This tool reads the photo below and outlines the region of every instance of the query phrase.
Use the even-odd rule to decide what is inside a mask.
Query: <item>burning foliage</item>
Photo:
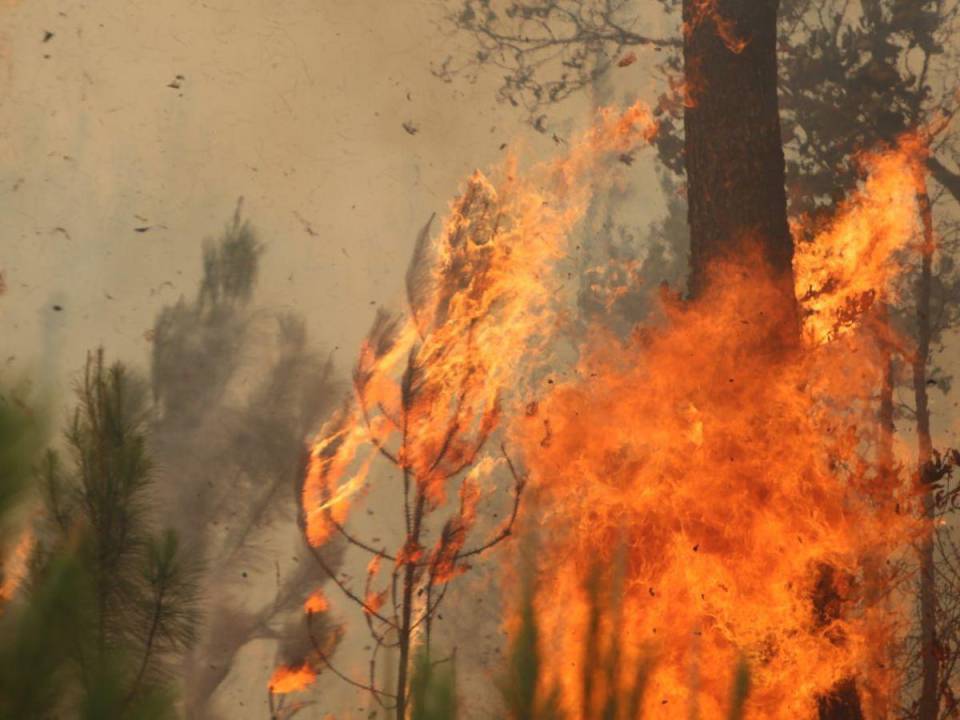
[[[649,111],[639,103],[622,114],[604,111],[598,124],[562,160],[540,166],[524,177],[512,159],[496,183],[478,172],[471,177],[437,238],[431,243],[428,225],[421,233],[407,277],[409,313],[403,318],[380,311],[364,344],[354,372],[355,401],[324,429],[313,447],[303,491],[304,531],[314,548],[339,535],[373,555],[363,592],[352,590],[330,573],[347,597],[362,606],[377,649],[396,647],[400,654],[396,696],[373,688],[373,670],[369,684],[352,681],[404,716],[413,640],[423,635],[428,646],[432,619],[445,593],[447,583],[468,568],[468,562],[510,536],[525,481],[512,462],[505,446],[495,453],[486,452],[489,439],[520,398],[533,357],[545,356],[558,324],[556,300],[563,286],[552,267],[565,256],[567,237],[586,208],[592,190],[587,180],[602,170],[601,160],[627,152],[651,138],[655,129]],[[404,539],[395,552],[355,537],[345,526],[355,496],[365,487],[375,457],[388,460],[402,480]],[[473,546],[465,541],[475,526],[482,485],[501,466],[514,478],[513,508],[506,523]],[[459,485],[457,507],[439,528],[427,519],[447,505],[450,485]],[[393,565],[387,584],[380,579],[381,560]]]
[[[668,717],[698,706],[700,718],[724,717],[737,656],[747,655],[754,685],[746,716],[773,718],[812,717],[819,702],[849,678],[857,679],[867,717],[882,716],[898,689],[892,659],[909,610],[896,604],[897,556],[924,530],[915,519],[915,487],[877,464],[878,430],[875,396],[883,381],[885,342],[890,333],[865,299],[883,295],[897,274],[896,253],[907,251],[917,226],[916,190],[922,153],[917,142],[908,139],[897,150],[870,159],[871,176],[829,227],[797,252],[796,271],[804,318],[801,333],[775,279],[768,277],[759,253],[713,264],[704,294],[691,303],[663,297],[664,325],[638,329],[626,345],[602,334],[586,342],[575,380],[559,386],[540,402],[538,413],[512,423],[541,509],[536,522],[544,540],[538,572],[552,593],[535,605],[550,659],[547,682],[560,684],[565,707],[580,717],[597,717],[605,697],[622,689],[598,684],[583,698],[581,657],[591,621],[584,579],[591,564],[624,552],[623,619],[626,657],[654,647],[657,660],[646,701],[645,716]]]
[[[465,539],[476,521],[477,503],[498,466],[507,466],[516,480],[514,512],[495,540],[511,534],[523,486],[531,487],[536,513],[521,513],[522,522],[541,537],[535,582],[552,590],[533,601],[542,664],[538,690],[569,717],[600,717],[610,697],[630,696],[637,679],[610,673],[583,684],[588,658],[616,654],[623,667],[646,666],[644,716],[669,718],[688,711],[708,720],[727,715],[741,657],[752,668],[747,717],[806,718],[848,682],[856,682],[865,715],[882,716],[899,690],[893,660],[909,614],[895,592],[904,575],[897,558],[928,530],[916,509],[919,492],[912,479],[878,460],[885,438],[876,410],[891,342],[899,342],[876,301],[892,294],[903,255],[914,254],[923,141],[911,136],[889,151],[864,157],[864,186],[807,243],[798,224],[794,269],[801,315],[777,272],[767,270],[759,243],[708,267],[703,291],[690,302],[663,291],[659,324],[637,328],[626,342],[597,327],[583,343],[572,379],[539,394],[532,381],[560,357],[550,353],[563,327],[555,298],[562,296],[556,266],[611,153],[623,153],[655,133],[648,112],[636,105],[620,116],[604,111],[597,126],[562,159],[521,176],[512,160],[498,185],[477,172],[432,244],[424,228],[408,276],[409,313],[405,319],[380,312],[361,352],[354,376],[355,399],[315,442],[303,491],[304,530],[314,548],[339,535],[374,554],[363,594],[338,584],[364,610],[378,646],[399,645],[402,663],[392,706],[402,718],[411,644],[428,644],[434,592],[466,568],[464,560],[494,543],[467,550]],[[377,455],[395,466],[402,479],[407,536],[394,554],[356,539],[345,527],[353,501],[366,486]],[[619,567],[618,612],[598,615],[587,578],[599,564],[604,584]],[[459,484],[459,505],[428,547],[426,516],[449,505],[449,485]],[[300,689],[314,676],[294,667],[282,669],[271,687]],[[487,441],[501,427],[504,437],[502,458],[487,451]],[[392,564],[391,582],[377,590],[381,559]],[[504,622],[515,632],[522,631],[521,615],[511,611]],[[506,448],[515,449],[526,470],[519,473]],[[385,699],[376,687],[353,683]]]

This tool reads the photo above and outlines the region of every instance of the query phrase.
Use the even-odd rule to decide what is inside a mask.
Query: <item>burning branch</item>
[[[551,340],[559,284],[550,267],[564,255],[567,235],[586,207],[591,189],[582,179],[600,174],[602,160],[626,152],[653,137],[654,127],[648,110],[637,104],[620,115],[604,110],[596,126],[571,148],[569,156],[536,168],[529,178],[520,178],[512,161],[499,187],[477,171],[469,180],[438,237],[430,243],[430,222],[421,230],[407,276],[407,317],[379,311],[359,354],[353,375],[353,400],[322,432],[311,450],[302,496],[302,524],[314,557],[347,599],[361,608],[374,645],[368,683],[349,678],[334,668],[322,648],[314,648],[314,673],[326,668],[349,684],[369,692],[383,708],[388,697],[401,720],[409,701],[409,682],[414,646],[421,643],[429,654],[433,622],[452,580],[469,569],[466,559],[484,556],[512,535],[526,482],[501,444],[502,459],[488,455],[487,446],[507,408],[521,403],[521,391],[532,360]],[[405,535],[398,550],[391,553],[346,528],[350,507],[365,489],[374,457],[383,457],[400,474]],[[466,541],[477,524],[484,486],[504,464],[513,478],[512,509],[506,522],[488,540],[469,548]],[[333,572],[317,549],[335,535],[371,556],[362,596]],[[395,696],[375,686],[375,659],[381,648],[396,648],[399,654]],[[393,564],[386,586],[378,589],[377,582],[383,560]],[[451,509],[447,491],[458,485],[458,507]],[[448,509],[444,523],[434,519]]]

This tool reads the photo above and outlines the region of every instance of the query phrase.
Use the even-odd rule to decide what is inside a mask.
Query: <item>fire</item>
[[[322,589],[316,589],[308,598],[304,605],[305,612],[310,613],[317,613],[326,612],[329,608],[329,603]]]
[[[622,566],[620,614],[623,666],[641,663],[648,648],[655,656],[643,717],[677,717],[694,711],[706,720],[725,716],[737,657],[745,656],[752,671],[748,718],[815,717],[817,700],[846,680],[856,678],[868,718],[884,715],[898,682],[883,656],[895,643],[905,615],[882,591],[896,580],[879,558],[891,558],[922,530],[903,509],[911,504],[909,484],[880,473],[872,459],[877,429],[874,395],[881,384],[885,357],[867,299],[885,292],[900,266],[891,259],[910,248],[917,221],[915,194],[922,150],[908,139],[897,150],[869,158],[871,173],[862,190],[843,207],[833,225],[798,251],[796,274],[804,311],[803,344],[790,339],[798,330],[777,283],[765,275],[759,253],[712,267],[706,293],[691,303],[663,297],[664,324],[638,330],[626,344],[598,332],[585,344],[575,379],[555,387],[533,412],[510,426],[538,494],[538,581],[551,591],[536,601],[547,673],[543,690],[558,686],[566,708],[574,717],[598,717],[604,696],[616,690],[596,681],[584,698],[585,649],[591,637],[610,646],[613,628],[596,636],[591,605],[587,578],[598,569],[613,584],[618,556]]]
[[[909,135],[900,141],[897,151],[864,156],[861,163],[870,171],[864,189],[841,206],[837,220],[813,242],[798,242],[795,263],[797,296],[802,299],[806,314],[805,325],[806,339],[814,344],[826,341],[857,321],[859,316],[882,295],[894,301],[896,288],[891,284],[904,271],[904,239],[913,236],[917,221],[916,195],[923,187],[923,165],[928,150],[917,135]],[[799,238],[800,223],[795,221],[794,234]]]
[[[35,539],[32,529],[28,527],[21,534],[11,553],[4,561],[2,567],[2,575],[0,581],[0,601],[8,601],[13,597],[25,577],[27,572],[29,559],[35,543]]]
[[[520,173],[517,158],[511,157],[496,176],[473,173],[434,239],[423,229],[407,277],[408,313],[402,316],[380,311],[360,351],[353,378],[354,399],[322,429],[311,450],[301,497],[307,541],[316,548],[339,533],[373,554],[362,591],[347,590],[339,579],[333,578],[349,598],[362,606],[370,632],[398,632],[403,669],[405,652],[430,626],[411,617],[426,612],[433,587],[444,585],[467,569],[466,558],[478,555],[509,535],[509,528],[470,550],[464,544],[476,521],[484,480],[510,459],[488,454],[487,441],[522,397],[532,359],[546,353],[560,323],[558,298],[564,294],[564,276],[555,269],[568,255],[567,239],[587,208],[594,187],[607,177],[610,159],[650,142],[657,130],[650,111],[639,102],[623,112],[601,111],[597,123],[571,146],[567,156]],[[407,537],[391,552],[354,541],[344,526],[356,497],[366,488],[376,458],[387,458],[403,488]],[[460,486],[456,512],[440,527],[426,527],[425,517],[448,502],[448,485]],[[392,583],[378,585],[381,560],[392,562]],[[310,614],[317,601],[311,598],[305,607]]]
[[[558,334],[563,281],[556,267],[568,251],[567,238],[587,206],[607,156],[649,140],[656,129],[646,108],[637,104],[619,116],[608,110],[567,156],[522,175],[512,158],[497,181],[475,172],[432,243],[425,228],[408,273],[408,316],[378,315],[354,371],[355,400],[324,428],[313,446],[302,496],[307,538],[316,547],[343,528],[355,496],[367,486],[374,457],[386,457],[431,508],[447,503],[447,480],[461,476],[459,510],[431,549],[413,535],[391,556],[380,550],[367,569],[363,606],[369,622],[377,618],[388,594],[374,585],[383,558],[399,566],[429,568],[430,582],[444,583],[465,569],[459,557],[485,481],[501,463],[480,451],[491,434],[503,426],[508,446],[520,450],[536,500],[538,582],[551,590],[534,600],[542,647],[544,694],[556,688],[570,717],[600,717],[603,696],[629,686],[628,673],[585,685],[588,644],[602,643],[609,656],[617,635],[620,666],[635,667],[655,658],[644,706],[645,717],[676,717],[685,712],[710,720],[724,716],[738,658],[746,658],[752,673],[748,717],[782,719],[813,716],[818,700],[844,682],[855,679],[868,717],[882,717],[898,687],[888,657],[906,617],[887,592],[897,580],[887,560],[924,531],[911,512],[915,497],[908,483],[876,465],[876,393],[883,379],[889,333],[872,299],[889,296],[915,231],[923,144],[908,137],[894,150],[865,158],[870,175],[828,228],[797,248],[795,274],[803,327],[778,278],[767,277],[759,250],[708,268],[706,289],[696,301],[683,302],[664,293],[660,325],[638,329],[627,343],[595,329],[581,350],[575,376],[539,399],[529,390]],[[599,619],[591,600],[590,577],[620,588],[618,602]],[[270,687],[295,687],[314,678],[310,668],[281,669]]]
[[[447,498],[444,480],[479,461],[478,449],[501,420],[503,396],[517,384],[525,358],[542,351],[556,326],[556,299],[563,287],[552,267],[565,256],[567,236],[585,211],[591,192],[590,179],[608,154],[625,152],[653,138],[656,128],[648,108],[638,103],[621,114],[603,110],[597,124],[560,160],[534,168],[528,175],[520,175],[515,157],[508,161],[499,183],[476,171],[450,212],[439,236],[431,243],[425,230],[408,280],[410,312],[405,319],[381,312],[361,350],[354,376],[356,402],[329,423],[313,446],[303,494],[308,540],[317,547],[347,518],[352,496],[365,485],[374,458],[381,453],[414,478],[432,504],[439,505]],[[406,377],[403,369],[414,350],[418,356],[416,377]],[[477,499],[462,497],[465,510]],[[419,401],[409,406],[414,391]],[[405,557],[418,548],[406,548]]]
[[[280,667],[275,670],[269,682],[268,686],[271,693],[278,695],[288,694],[305,690],[316,680],[316,672],[305,664],[300,666],[288,667]]]
[[[717,35],[729,51],[735,54],[741,54],[748,45],[748,41],[740,36],[734,22],[723,16],[718,7],[718,0],[694,0],[691,6],[691,16],[689,21],[684,23],[683,30],[685,36],[689,36],[703,23],[710,21],[714,24]]]

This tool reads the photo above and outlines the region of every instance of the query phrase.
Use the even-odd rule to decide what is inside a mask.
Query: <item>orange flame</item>
[[[535,167],[526,177],[519,174],[515,157],[509,159],[498,184],[476,171],[452,209],[438,238],[417,248],[419,263],[406,320],[381,313],[361,351],[354,378],[357,401],[326,426],[313,446],[303,493],[308,540],[317,547],[346,519],[352,497],[366,482],[373,457],[380,451],[412,475],[434,505],[446,499],[444,480],[477,460],[477,449],[500,421],[502,398],[516,386],[524,359],[542,348],[554,330],[556,300],[563,285],[551,269],[565,255],[567,235],[584,213],[592,191],[589,179],[599,171],[605,155],[624,152],[653,138],[656,129],[650,111],[639,102],[620,114],[604,109],[596,125],[560,160]],[[416,377],[404,377],[404,367],[414,349],[419,359]],[[406,443],[396,446],[405,431]],[[410,405],[415,388],[417,403]],[[405,556],[419,549],[406,548]]]
[[[741,54],[748,45],[748,41],[738,34],[735,22],[725,17],[720,13],[717,0],[695,0],[692,4],[691,20],[683,25],[683,31],[685,36],[692,34],[700,25],[709,20],[713,22],[717,34],[727,49],[734,54]]]
[[[918,224],[917,196],[924,184],[923,165],[928,149],[916,134],[902,138],[895,151],[865,155],[861,164],[870,172],[862,191],[840,206],[836,220],[812,242],[800,242],[800,222],[794,222],[794,235],[797,240],[797,250],[794,261],[797,294],[806,309],[805,328],[806,340],[815,343],[826,341],[853,323],[881,294],[891,301],[896,299],[893,281],[903,273],[906,260],[902,255]]]
[[[316,589],[308,598],[304,605],[305,612],[317,614],[319,613],[326,612],[329,608],[329,603],[322,589]]]
[[[272,694],[280,695],[303,691],[313,684],[317,676],[314,670],[304,663],[303,665],[290,667],[283,666],[276,668],[267,686]]]
[[[466,537],[475,522],[481,483],[501,461],[482,456],[486,440],[499,424],[504,409],[519,399],[530,361],[548,345],[558,323],[557,298],[563,294],[563,281],[554,266],[566,257],[569,233],[585,212],[595,185],[605,179],[607,156],[626,153],[651,140],[657,130],[650,111],[639,102],[621,113],[602,109],[594,126],[559,160],[535,166],[522,175],[513,156],[493,180],[478,171],[471,176],[435,239],[423,230],[407,279],[409,311],[405,318],[381,311],[360,351],[353,377],[355,400],[327,424],[313,443],[302,493],[302,504],[308,542],[318,547],[343,528],[356,495],[365,489],[375,457],[386,456],[432,510],[446,501],[448,480],[459,483],[459,513],[442,527],[432,549],[422,546],[419,538],[409,537],[393,556],[397,566],[419,563],[429,571],[418,575],[433,585],[449,582],[466,568],[460,555]],[[362,603],[367,617],[378,616],[390,590],[374,588],[382,556],[376,555],[368,567]]]
[[[908,481],[879,473],[871,454],[877,432],[874,402],[885,359],[875,323],[865,323],[868,308],[847,312],[855,299],[884,292],[900,267],[890,260],[910,246],[916,224],[915,194],[922,148],[908,138],[897,150],[869,158],[871,173],[861,192],[842,207],[834,225],[797,253],[797,283],[804,293],[806,344],[782,342],[793,326],[776,283],[764,275],[761,254],[714,265],[706,294],[691,304],[663,298],[665,325],[640,331],[625,345],[598,330],[584,348],[576,379],[560,385],[511,426],[539,496],[539,579],[551,592],[536,602],[546,665],[545,689],[558,685],[567,710],[575,717],[596,717],[605,688],[596,682],[589,697],[583,698],[584,650],[593,620],[584,580],[594,568],[610,568],[622,547],[623,664],[640,661],[643,647],[653,646],[658,660],[647,695],[644,717],[678,717],[695,703],[704,720],[724,717],[737,656],[746,654],[752,673],[748,717],[782,719],[815,716],[817,700],[845,679],[856,678],[868,717],[882,717],[898,685],[893,669],[877,662],[879,649],[892,647],[906,614],[879,591],[896,580],[872,559],[892,557],[923,529],[903,509],[912,501]]]

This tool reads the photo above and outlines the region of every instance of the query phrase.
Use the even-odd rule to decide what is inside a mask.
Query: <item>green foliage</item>
[[[415,659],[411,684],[411,720],[449,720],[457,717],[457,704],[455,674],[453,660],[449,659],[439,663],[432,662],[428,653],[422,650]]]
[[[184,558],[173,533],[152,534],[148,509],[152,479],[145,434],[145,385],[120,364],[105,367],[102,350],[89,358],[83,378],[77,389],[78,405],[64,434],[70,462],[64,463],[58,453],[49,451],[40,464],[39,478],[44,514],[36,529],[37,538],[28,585],[0,620],[0,718],[158,719],[175,717],[175,693],[168,679],[171,665],[191,640],[197,620],[194,569]],[[1,437],[0,446],[7,449],[7,437]]]
[[[507,670],[499,682],[507,717],[513,720],[536,717],[537,688],[540,674],[541,662],[539,651],[539,632],[534,612],[532,591],[529,587],[524,590],[525,595],[521,609],[521,620],[519,628],[512,640],[512,646],[507,661]]]
[[[206,243],[204,250],[204,273],[199,295],[200,304],[210,307],[234,303],[246,304],[251,299],[256,281],[262,249],[249,222],[241,220],[242,203],[238,203],[232,222],[227,228],[219,243]]]
[[[729,720],[741,720],[744,716],[746,701],[749,691],[749,669],[745,658],[741,658],[736,671],[731,696],[730,710],[728,716]]]
[[[590,600],[590,617],[582,655],[582,695],[590,699],[573,717],[589,720],[641,720],[644,697],[655,667],[652,653],[643,648],[630,665],[624,658],[628,656],[622,643],[622,621],[615,584],[605,586],[600,573],[595,570],[585,586]],[[560,688],[543,686],[540,635],[534,607],[535,595],[528,582],[520,609],[520,624],[514,635],[498,685],[501,693],[504,720],[562,720],[569,716],[560,709]],[[411,687],[412,720],[457,720],[456,673],[451,662],[431,664],[426,652],[417,655]],[[743,720],[749,692],[749,669],[745,658],[740,658],[731,687],[728,720]],[[618,688],[613,692],[595,693],[596,688]]]
[[[0,520],[21,499],[31,476],[32,468],[43,441],[44,431],[43,416],[27,407],[22,397],[23,393],[15,390],[10,392],[0,393]]]

